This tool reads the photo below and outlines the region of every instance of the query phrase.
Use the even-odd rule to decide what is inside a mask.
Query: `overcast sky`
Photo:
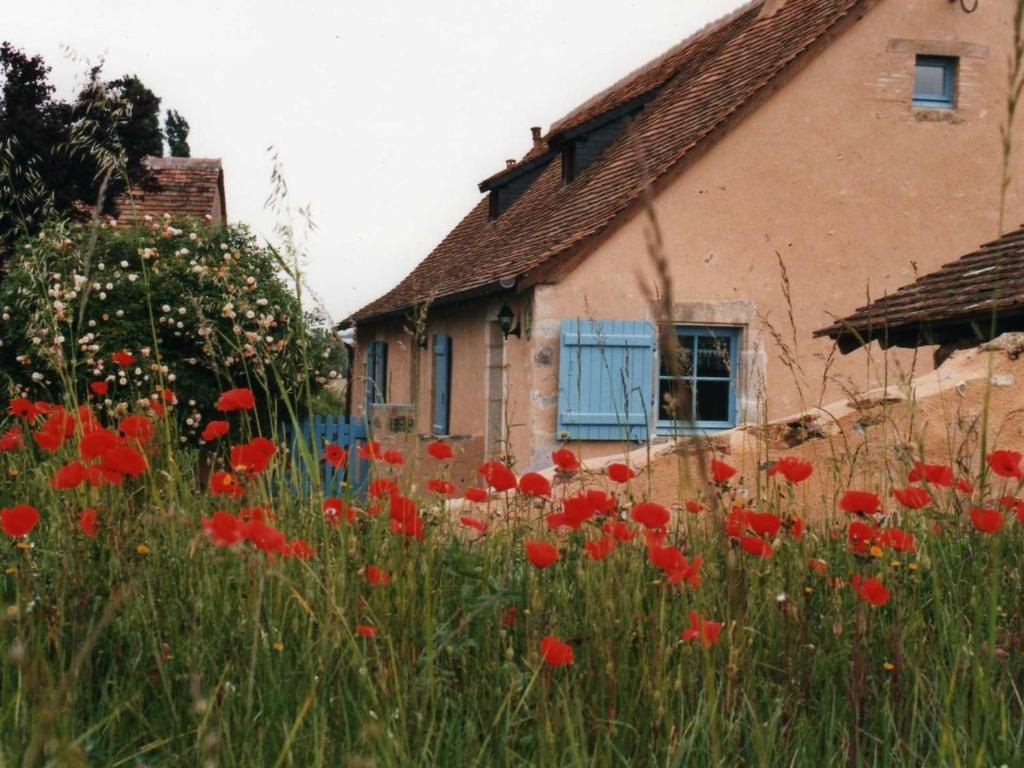
[[[191,155],[223,158],[229,219],[247,222],[263,237],[272,238],[273,220],[263,207],[270,188],[270,145],[280,155],[293,207],[310,205],[317,228],[307,242],[306,278],[336,320],[390,288],[416,265],[480,198],[476,184],[528,149],[530,125],[547,127],[574,106],[738,4],[739,0],[554,0],[405,0],[386,2],[335,0],[47,0],[4,4],[0,37],[47,59],[60,97],[71,97],[86,65],[67,56],[67,48],[90,62],[104,57],[109,78],[132,72],[191,123]]]

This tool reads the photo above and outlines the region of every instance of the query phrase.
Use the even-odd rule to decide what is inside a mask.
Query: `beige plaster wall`
[[[843,387],[868,387],[884,376],[882,366],[869,367],[865,351],[833,359],[830,341],[812,339],[811,332],[861,305],[965,253],[996,236],[1000,169],[999,123],[1005,110],[1005,72],[1011,32],[1011,3],[1007,0],[984,2],[969,16],[955,4],[933,0],[883,0],[659,193],[653,201],[670,266],[675,303],[752,301],[756,317],[745,335],[741,375],[762,374],[767,386],[767,416],[774,419],[841,396]],[[558,320],[578,316],[606,319],[654,319],[648,296],[661,291],[647,252],[645,217],[637,216],[619,228],[561,282],[536,288],[533,349],[549,346],[556,350],[552,370],[557,372]],[[915,52],[960,54],[957,109],[944,112],[911,108]],[[541,406],[533,426],[532,458],[540,461],[553,444],[557,379],[535,370],[530,397]],[[802,372],[796,376],[786,367],[770,324],[795,351]],[[1023,218],[1019,181],[1010,190],[1007,226],[1016,226]],[[780,257],[789,273],[795,329],[790,328],[779,263]],[[913,363],[910,353],[889,352],[890,377]],[[1024,174],[1024,155],[1019,148],[1013,164],[1018,181]],[[918,372],[930,367],[930,354],[918,354]],[[716,322],[713,308],[704,322]]]

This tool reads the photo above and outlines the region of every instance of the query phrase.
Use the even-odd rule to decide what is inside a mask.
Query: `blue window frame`
[[[661,350],[658,395],[658,433],[685,432],[694,429],[706,430],[727,429],[736,426],[737,383],[740,329],[734,327],[692,326],[676,325],[676,336],[678,343],[678,358],[675,366],[671,365],[670,352]]]
[[[953,57],[918,55],[915,62],[914,87],[912,103],[915,107],[949,109],[954,108],[954,89],[957,58]]]

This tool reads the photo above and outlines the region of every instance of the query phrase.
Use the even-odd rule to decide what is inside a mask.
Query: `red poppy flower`
[[[86,480],[87,474],[86,469],[82,463],[78,461],[73,461],[59,468],[51,477],[50,484],[52,488],[61,490],[72,489],[76,487]]]
[[[510,490],[517,487],[517,481],[513,472],[506,466],[498,461],[493,460],[484,463],[477,471],[491,487],[500,492]]]
[[[607,466],[606,471],[609,478],[616,483],[623,484],[636,477],[636,472],[627,465],[623,463],[612,463]]]
[[[390,581],[390,576],[388,572],[373,564],[366,565],[365,574],[368,582],[374,586],[378,586],[387,585]]]
[[[632,531],[627,523],[622,521],[605,523],[602,528],[604,532],[611,535],[619,542],[626,542],[630,541],[636,537],[636,532]]]
[[[891,593],[883,584],[879,579],[873,577],[865,579],[859,575],[854,575],[851,579],[851,584],[856,593],[860,598],[873,605],[880,606],[887,603]]]
[[[334,443],[329,443],[325,446],[322,458],[336,470],[347,463],[347,451],[340,446]]]
[[[963,478],[958,478],[956,485],[956,490],[964,493],[969,494],[973,492],[973,487],[967,480]]]
[[[35,405],[27,399],[22,397],[18,397],[11,400],[9,404],[9,411],[14,417],[32,421],[40,414]]]
[[[827,574],[828,568],[827,562],[825,560],[810,558],[808,562],[809,567],[814,571],[821,574]]]
[[[856,490],[847,490],[840,500],[839,505],[840,509],[851,514],[857,514],[870,515],[879,509],[881,503],[879,498],[876,494],[864,491]]]
[[[146,405],[152,412],[155,416],[162,416],[166,413],[166,409],[162,403],[158,400],[156,395],[151,395],[149,399],[146,403]]]
[[[399,450],[385,450],[382,456],[383,461],[388,464],[394,466],[399,466],[404,464],[404,456]]]
[[[747,553],[763,558],[770,558],[772,554],[772,548],[770,542],[755,536],[744,535],[739,538],[739,544]]]
[[[469,487],[465,489],[464,498],[468,501],[480,503],[487,501],[489,495],[485,488],[474,487]]]
[[[726,463],[713,458],[710,463],[712,478],[715,483],[721,484],[726,482],[736,474],[737,470],[733,467]]]
[[[588,557],[596,561],[602,560],[610,554],[616,547],[616,539],[612,536],[604,536],[597,540],[589,540],[585,542],[585,547]]]
[[[390,521],[390,527],[393,533],[420,540],[424,539],[424,519],[417,514],[411,515],[404,515],[400,517],[393,517]]]
[[[396,481],[391,478],[377,478],[369,483],[367,490],[369,496],[375,498],[380,498],[393,493],[397,493],[398,487]]]
[[[235,388],[226,391],[220,395],[214,406],[216,410],[223,412],[232,412],[252,409],[255,405],[255,400],[254,393],[248,388]]]
[[[276,453],[277,449],[273,442],[267,438],[257,437],[242,445],[232,446],[230,453],[230,466],[236,472],[245,472],[250,475],[255,475],[261,473],[268,467],[270,460]]]
[[[95,509],[91,508],[86,508],[79,514],[78,521],[79,528],[86,537],[94,539],[97,535],[97,513]]]
[[[297,538],[290,541],[281,553],[287,556],[294,557],[301,560],[309,560],[313,558],[316,552],[314,547],[307,541],[301,538]]]
[[[915,462],[914,467],[908,472],[908,482],[911,483],[923,481],[931,485],[943,487],[951,487],[953,484],[953,468],[947,465],[935,464],[928,464],[921,462]]]
[[[575,659],[574,652],[571,646],[562,642],[556,637],[548,635],[542,638],[540,642],[540,652],[544,662],[551,666],[559,666],[572,664]]]
[[[427,453],[433,458],[441,461],[453,458],[454,454],[452,447],[448,443],[441,441],[433,441],[427,445]]]
[[[545,569],[560,559],[559,553],[556,547],[546,542],[530,540],[525,541],[525,549],[527,557],[532,564],[538,568]]]
[[[210,518],[201,518],[201,526],[211,542],[218,547],[229,547],[238,543],[243,540],[243,524],[240,519],[224,511],[215,511]]]
[[[553,464],[560,470],[564,472],[576,472],[580,467],[580,463],[577,455],[567,448],[564,447],[553,452],[551,456]]]
[[[704,510],[704,506],[699,502],[695,500],[687,500],[685,503],[685,508],[689,513],[694,514],[698,514]]]
[[[853,520],[848,527],[848,540],[854,552],[862,553],[866,551],[869,546],[874,543],[875,539],[879,532],[879,529],[868,523],[858,520]]]
[[[1017,451],[999,449],[987,454],[986,460],[994,473],[1002,477],[1020,479],[1022,478],[1022,471],[1021,464],[1022,454]]]
[[[667,530],[663,528],[652,529],[642,528],[641,531],[644,540],[645,546],[649,548],[663,545],[667,535]]]
[[[551,489],[551,484],[545,477],[535,472],[528,472],[521,477],[518,484],[519,490],[524,494],[536,497],[546,497],[550,495]]]
[[[677,547],[654,545],[648,545],[648,557],[651,563],[668,576],[669,583],[676,584],[685,580],[694,588],[698,588],[701,584],[701,577],[699,571],[703,561],[701,557],[695,557],[691,563]]]
[[[778,459],[767,472],[769,476],[781,474],[792,483],[797,484],[809,478],[813,472],[813,465],[808,461],[796,457],[786,456]]]
[[[986,533],[993,533],[999,531],[1003,527],[1004,521],[1003,513],[999,510],[993,509],[971,508],[970,515],[973,526],[976,530]]]
[[[229,422],[221,420],[211,420],[206,426],[201,434],[201,438],[207,442],[211,442],[224,436],[229,432],[230,427]]]
[[[101,461],[101,467],[106,471],[130,477],[138,477],[146,471],[147,463],[143,455],[136,450],[126,446],[116,446],[103,454]]]
[[[805,521],[799,517],[793,516],[788,520],[788,532],[793,539],[798,541],[802,539],[805,531],[806,525]]]
[[[236,498],[241,497],[244,493],[244,489],[240,484],[234,474],[224,471],[218,471],[213,474],[210,479],[210,490],[212,495],[227,495]]]
[[[255,519],[241,524],[241,531],[244,538],[262,551],[270,553],[288,554],[288,543],[284,533],[261,520]]]
[[[122,443],[122,439],[110,429],[94,429],[84,434],[79,443],[79,453],[83,460],[90,461],[101,456],[108,451]]]
[[[563,524],[570,527],[574,530],[579,530],[581,525],[595,515],[596,511],[589,497],[585,494],[578,494],[574,496],[566,498],[563,503]]]
[[[11,537],[18,537],[25,536],[33,530],[39,519],[39,513],[35,508],[27,504],[20,504],[13,507],[0,509],[0,528],[7,535]]]
[[[901,552],[912,552],[916,551],[916,542],[913,534],[896,528],[885,528],[878,533],[877,542],[881,547]]]
[[[897,488],[893,489],[893,494],[899,503],[907,508],[916,510],[924,508],[933,502],[931,495],[924,489],[917,486],[910,486],[903,488]]]
[[[4,432],[0,437],[0,452],[4,452],[14,450],[23,447],[23,440],[20,426],[15,425]]]
[[[742,507],[734,507],[730,512],[726,519],[725,528],[727,535],[732,538],[737,538],[744,534],[746,527],[746,520],[748,515],[753,511]]]
[[[148,443],[153,437],[155,433],[155,426],[151,420],[141,415],[133,415],[123,418],[118,426],[120,432],[127,437],[132,438],[142,443]]]
[[[377,629],[371,625],[357,624],[355,628],[356,633],[361,636],[367,638],[371,638],[375,637],[377,633]]]
[[[781,519],[777,516],[770,513],[759,513],[751,511],[746,516],[746,524],[749,529],[760,536],[768,538],[773,538],[778,532],[781,526]]]
[[[102,397],[107,395],[109,390],[108,382],[104,381],[94,381],[89,384],[89,388],[92,393],[97,396]]]
[[[681,635],[682,639],[687,641],[699,639],[705,647],[710,647],[717,643],[720,638],[720,634],[723,624],[719,622],[713,622],[706,619],[694,611],[689,611],[689,617],[690,627],[682,631]]]
[[[427,488],[430,492],[445,496],[454,496],[456,491],[455,485],[447,480],[436,478],[428,479]]]
[[[470,516],[462,516],[459,518],[461,524],[466,527],[477,531],[482,534],[486,533],[487,529],[487,525],[483,520]]]
[[[357,449],[357,454],[360,459],[367,461],[375,461],[380,460],[383,456],[383,449],[378,441],[368,441],[359,445]]]
[[[133,364],[135,359],[133,355],[125,349],[114,353],[111,356],[111,360],[122,368],[125,368]]]
[[[341,498],[325,498],[322,502],[322,511],[325,521],[329,526],[336,527],[340,525],[343,521],[351,523],[356,518],[356,508],[347,505]]]
[[[76,426],[74,416],[57,407],[45,420],[40,431],[33,433],[37,443],[42,449],[52,453],[57,451],[64,441],[73,436]]]
[[[652,529],[662,528],[668,523],[670,516],[669,510],[663,506],[653,502],[639,502],[632,507],[631,514],[631,518],[647,528]]]
[[[604,516],[612,514],[616,509],[616,500],[614,496],[607,494],[603,491],[598,489],[591,489],[586,492],[587,500],[594,510],[596,514]]]

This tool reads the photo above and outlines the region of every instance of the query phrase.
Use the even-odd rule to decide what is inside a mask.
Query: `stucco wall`
[[[812,339],[812,331],[861,305],[969,251],[996,235],[1000,168],[999,123],[1005,110],[1005,71],[1012,26],[1010,2],[982,2],[973,15],[940,0],[883,0],[656,195],[653,203],[670,267],[674,303],[709,302],[707,322],[716,322],[714,303],[751,301],[756,315],[745,336],[741,377],[761,365],[767,386],[767,416],[776,419],[814,403],[838,398],[846,386],[865,387],[912,365],[911,353],[889,352],[889,368],[868,366],[865,351],[833,359],[831,342]],[[534,326],[557,353],[557,323],[561,318],[654,319],[649,296],[662,293],[647,252],[647,217],[636,216],[618,228],[585,260],[558,283],[538,289]],[[960,54],[957,109],[945,112],[911,108],[915,52]],[[546,405],[535,431],[534,458],[543,457],[553,442],[556,409]],[[1006,224],[1016,226],[1023,218],[1018,182],[1011,190]],[[788,370],[770,324],[796,353],[802,372]],[[532,399],[546,401],[557,391],[557,381],[540,379],[532,391]],[[795,329],[790,327],[779,259],[788,271]],[[930,354],[918,354],[918,371],[930,366]],[[1019,150],[1014,163],[1018,179],[1024,170]]]

